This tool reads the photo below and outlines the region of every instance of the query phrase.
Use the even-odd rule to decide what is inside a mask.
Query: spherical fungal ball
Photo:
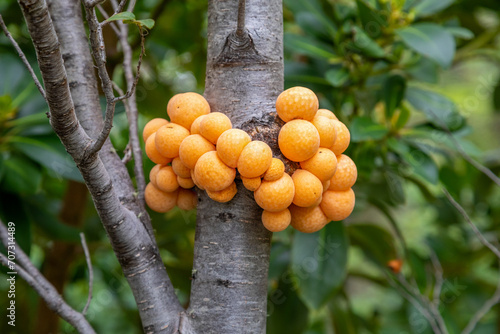
[[[249,178],[241,177],[244,187],[250,191],[255,191],[260,187],[261,183],[262,182],[260,177],[253,178]]]
[[[336,172],[337,166],[337,159],[334,153],[330,150],[326,148],[319,148],[317,153],[311,158],[307,160],[300,163],[301,168],[310,172],[320,179],[322,182],[329,181]]]
[[[155,132],[161,127],[169,123],[168,122],[167,120],[162,118],[155,118],[151,120],[145,125],[145,126],[143,130],[143,139],[145,143],[149,137],[149,136]]]
[[[215,146],[199,134],[195,134],[187,137],[183,140],[179,148],[179,157],[182,163],[187,167],[192,170],[195,168],[196,163],[201,156],[206,153],[210,151],[215,151]]]
[[[194,191],[181,188],[179,190],[177,201],[177,206],[182,210],[188,211],[189,210],[196,208],[198,202],[198,198],[197,195]]]
[[[215,112],[209,114],[204,117],[200,123],[199,131],[201,135],[211,142],[211,143],[216,144],[219,137],[223,132],[232,128],[231,120],[225,115],[219,112]]]
[[[350,157],[343,154],[338,157],[337,169],[335,173],[331,179],[329,190],[333,190],[338,191],[347,190],[352,187],[355,183],[357,178],[357,169],[355,164]]]
[[[318,131],[320,138],[320,147],[332,147],[336,139],[336,132],[335,128],[334,121],[330,119],[323,116],[315,116],[312,123]]]
[[[295,192],[293,181],[289,175],[285,173],[280,179],[273,181],[263,181],[259,188],[254,193],[254,197],[258,205],[266,211],[275,212],[281,211],[290,206],[293,200]]]
[[[195,178],[194,171],[195,170],[191,170],[191,178],[194,183],[199,189],[204,190],[205,190],[197,181]]]
[[[182,163],[182,162],[179,157],[177,157],[173,159],[172,164],[173,172],[174,170],[175,174],[183,178],[190,178],[191,176],[190,169]]]
[[[329,219],[329,220],[338,221],[342,220],[346,218],[352,213],[355,203],[355,195],[352,189],[349,189],[345,191],[326,191],[323,195],[323,199],[320,206],[324,213]]]
[[[261,141],[252,141],[245,146],[241,153],[237,163],[237,167],[240,174],[244,177],[249,178],[253,178],[258,177],[265,173],[270,166],[272,161],[272,151],[270,147],[265,143]]]
[[[329,190],[330,183],[331,183],[329,179],[328,181],[324,182],[322,182],[323,188],[323,193],[327,191],[328,190]]]
[[[170,158],[174,158],[179,156],[179,148],[181,143],[186,137],[190,135],[189,131],[183,127],[177,124],[173,123],[168,124],[163,126],[157,130],[155,140],[156,147],[158,151],[164,156]]]
[[[266,181],[273,181],[278,179],[281,178],[285,171],[285,167],[283,162],[279,159],[275,158],[272,158],[271,164],[270,166],[265,173],[263,179]]]
[[[165,213],[175,207],[177,200],[178,191],[172,192],[164,192],[155,187],[152,183],[148,183],[145,189],[145,193],[144,194],[146,203],[151,210],[161,213]]]
[[[195,185],[195,184],[191,177],[185,178],[183,178],[179,176],[177,176],[177,181],[180,187],[184,188],[185,189],[190,189],[194,187]]]
[[[323,192],[323,187],[321,181],[315,176],[311,173],[305,170],[299,169],[294,172],[292,179],[294,183],[295,190],[295,194],[293,200],[293,204],[302,207],[309,207],[315,204],[321,196]]]
[[[177,176],[174,172],[171,166],[163,166],[158,172],[155,179],[157,188],[165,192],[172,192],[176,190],[179,186],[179,184],[177,180]]]
[[[152,133],[148,138],[146,142],[145,149],[146,154],[150,160],[157,164],[165,165],[171,162],[173,160],[170,158],[168,158],[160,154],[160,153],[157,149],[155,143],[156,133]]]
[[[279,96],[276,102],[276,108],[278,115],[283,121],[288,122],[294,119],[304,119],[310,121],[313,119],[318,109],[319,104],[318,99],[314,92],[307,88],[303,87],[293,87],[282,92]]]
[[[278,142],[281,152],[289,159],[296,162],[300,162],[311,158],[318,151],[320,139],[319,134],[317,130],[312,123],[302,120],[294,120],[287,123],[281,128],[278,139]]]
[[[230,167],[235,168],[237,167],[237,163],[241,153],[247,144],[251,143],[251,138],[245,131],[238,129],[229,129],[221,134],[217,141],[216,149],[220,159],[227,165]]]
[[[213,200],[221,203],[225,203],[228,202],[233,199],[237,192],[237,188],[235,182],[232,182],[230,186],[222,190],[218,191],[207,191],[208,196]]]
[[[338,121],[333,121],[335,126],[337,137],[334,143],[330,148],[334,153],[337,157],[341,154],[346,150],[349,145],[350,141],[350,133],[347,127],[342,122]]]
[[[286,209],[278,212],[270,212],[264,210],[262,214],[262,223],[266,229],[272,232],[279,232],[284,230],[290,225],[291,219],[291,215],[290,210]]]
[[[190,130],[191,134],[200,134],[200,129],[199,131],[201,121],[206,117],[206,115],[202,115],[194,120],[191,126]]]
[[[316,206],[305,208],[293,205],[288,209],[290,209],[292,220],[291,218],[291,223],[292,227],[301,232],[306,233],[313,233],[323,228],[329,221],[328,219],[322,211],[319,206]]]
[[[316,114],[316,116],[323,116],[333,120],[338,120],[338,119],[335,114],[331,111],[327,109],[319,109]]]
[[[174,97],[167,107],[167,112],[171,121],[182,126],[188,130],[190,130],[191,126],[195,119],[202,115],[210,114],[210,107],[208,103],[202,95],[192,92],[179,94]]]
[[[211,151],[204,154],[199,158],[194,170],[195,179],[202,187],[208,191],[219,191],[229,187],[234,180],[236,174],[236,170],[227,166],[220,159],[215,151]]]
[[[156,182],[156,178],[157,174],[162,167],[164,167],[163,165],[157,164],[151,170],[149,174],[149,179],[152,184],[156,187],[157,187]]]

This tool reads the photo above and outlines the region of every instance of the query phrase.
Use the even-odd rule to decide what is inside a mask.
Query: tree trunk
[[[205,193],[200,191],[196,232],[190,308],[191,323],[196,333],[265,333],[267,312],[267,278],[269,262],[271,233],[264,228],[261,222],[261,210],[256,204],[252,193],[245,189],[238,179],[238,193],[231,202],[223,204],[212,201]],[[282,24],[282,2],[278,0],[255,0],[247,3],[245,19],[246,30],[236,31],[238,15],[238,1],[211,0],[208,9],[208,50],[205,95],[213,112],[222,112],[229,116],[235,128],[243,129],[252,135],[254,140],[264,140],[276,151],[277,127],[275,109],[276,98],[283,89]]]

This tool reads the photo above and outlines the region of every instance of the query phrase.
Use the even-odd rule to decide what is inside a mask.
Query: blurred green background
[[[472,157],[498,174],[500,170],[500,2],[493,0],[284,0],[285,86],[305,85],[319,94],[320,107],[332,110],[351,130],[351,145],[346,153],[357,163],[359,176],[355,189],[357,200],[354,213],[342,223],[333,223],[316,234],[307,235],[288,230],[274,234],[269,277],[268,333],[297,333],[432,333],[432,328],[419,310],[404,295],[399,278],[404,277],[414,287],[410,292],[431,298],[440,279],[432,260],[435,254],[442,266],[443,282],[438,308],[450,333],[459,333],[479,307],[494,293],[498,282],[498,259],[478,241],[471,229],[441,191],[444,186],[465,209],[490,242],[496,243],[500,224],[500,189],[464,160],[451,137]],[[95,276],[94,295],[88,317],[98,333],[141,333],[136,306],[92,204],[80,183],[81,177],[47,122],[47,108],[6,37],[0,34],[0,218],[17,223],[16,238],[40,269],[59,278],[65,299],[78,310],[86,303],[88,278],[78,234],[84,230],[91,250]],[[154,18],[157,23],[147,36],[145,56],[137,92],[141,128],[152,117],[167,117],[165,110],[169,98],[176,93],[190,91],[203,92],[206,55],[206,0],[147,0],[138,2],[135,12],[138,18]],[[174,210],[166,214],[151,213],[163,259],[182,303],[188,305],[196,213]],[[0,298],[0,333],[37,333],[44,320],[38,296],[19,277],[17,285],[17,326],[13,332],[4,317],[7,298]],[[32,64],[37,62],[18,4],[12,0],[0,1],[0,13]],[[111,137],[120,156],[128,143],[127,124],[123,106],[119,104]],[[108,65],[115,81],[123,87],[120,49],[108,30]],[[494,306],[472,333],[491,334],[500,332],[500,307]],[[67,209],[75,199],[80,204],[75,217],[67,218]],[[7,283],[4,268],[0,274],[0,295],[6,295]],[[391,270],[387,263],[402,262],[400,275]],[[59,333],[73,333],[72,328],[61,320]],[[138,46],[138,32],[131,33],[131,44]],[[154,166],[144,158],[146,174]]]

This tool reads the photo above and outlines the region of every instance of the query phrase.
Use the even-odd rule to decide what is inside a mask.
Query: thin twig
[[[96,6],[101,4],[105,2],[107,0],[88,0],[85,2],[85,6],[88,8],[94,8]]]
[[[81,231],[80,236],[82,247],[84,251],[86,261],[88,269],[89,279],[89,288],[87,301],[85,306],[82,312],[83,315],[87,315],[86,314],[91,302],[93,293],[93,269],[90,255],[87,243],[86,244],[85,236],[83,232],[82,233]]]
[[[0,15],[0,25],[6,36],[14,47],[25,66],[28,70],[38,89],[44,99],[46,100],[46,96],[45,92],[32,67],[31,66],[22,50],[17,43],[8,30],[7,26],[3,20],[2,15]]]
[[[432,328],[435,334],[443,334],[438,324],[431,314],[411,293],[404,289],[399,285],[396,282],[392,276],[386,273],[385,273],[387,277],[390,284],[397,290],[398,290],[401,295],[416,308],[417,308],[426,319]]]
[[[471,334],[474,329],[478,323],[488,312],[491,308],[500,302],[500,279],[499,279],[496,290],[493,296],[484,303],[481,307],[474,315],[461,333],[462,334]]]
[[[433,265],[434,271],[435,281],[435,285],[433,291],[433,299],[432,301],[435,306],[438,307],[440,303],[440,297],[443,284],[444,280],[443,279],[443,270],[440,262],[439,259],[436,254],[432,248],[430,248],[430,258]]]
[[[241,36],[245,34],[245,18],[246,4],[246,0],[239,0],[238,9],[237,26],[236,35]]]
[[[112,14],[115,15],[123,11],[123,9],[127,1],[128,0],[123,0],[116,6],[114,6],[115,12]],[[104,21],[99,24],[102,26],[102,27],[110,23],[110,21]],[[109,16],[105,18],[109,18]]]
[[[452,205],[457,209],[466,221],[470,226],[476,235],[483,245],[487,247],[500,259],[500,251],[492,244],[487,240],[481,232],[471,220],[464,208],[459,204],[447,190],[446,188],[442,188],[443,193],[444,193]]]
[[[31,262],[29,258],[17,243],[8,240],[8,232],[6,227],[0,219],[0,240],[5,247],[14,245],[14,251],[17,262],[15,270],[37,293],[46,303],[49,308],[60,316],[74,327],[81,333],[90,334],[94,334],[95,332],[83,315],[69,306],[54,287],[38,270]],[[7,267],[9,266],[9,261],[4,254],[0,253],[0,260],[1,264]]]
[[[429,111],[439,123],[440,127],[445,131],[450,138],[459,153],[462,157],[464,159],[485,175],[489,178],[498,186],[500,186],[500,178],[495,175],[492,171],[480,163],[473,159],[470,155],[465,152],[463,148],[444,121],[439,118],[430,108]]]
[[[101,23],[101,27],[103,27],[105,22],[110,23],[111,23],[111,27],[116,34],[119,35],[120,33],[115,21],[104,21],[102,22]],[[110,17],[102,6],[103,5],[98,5],[97,7],[104,18],[106,20]]]

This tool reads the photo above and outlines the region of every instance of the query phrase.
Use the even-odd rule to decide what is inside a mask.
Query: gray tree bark
[[[136,300],[145,333],[173,333],[177,331],[182,310],[167,274],[154,239],[148,232],[149,217],[141,204],[134,195],[135,190],[125,167],[113,151],[109,139],[99,154],[87,154],[95,139],[96,133],[94,129],[102,128],[102,121],[95,78],[92,72],[93,64],[91,60],[78,1],[51,1],[52,19],[44,0],[19,0],[36,52],[46,92],[51,124],[66,149],[75,161],[91,194],[93,201]],[[60,36],[55,35],[54,23]]]
[[[190,306],[188,312],[191,317],[191,324],[197,333],[254,333],[265,333],[267,312],[267,284],[271,234],[261,224],[261,210],[256,204],[252,194],[238,182],[238,193],[231,202],[223,204],[212,201],[204,192],[200,192],[195,241],[193,276]],[[277,152],[277,126],[275,110],[275,100],[283,89],[282,0],[253,0],[246,3],[245,29],[237,32],[238,0],[225,1],[210,0],[208,10],[208,50],[205,95],[213,112],[222,112],[229,116],[235,128],[243,129],[252,135],[254,140],[264,140]]]

